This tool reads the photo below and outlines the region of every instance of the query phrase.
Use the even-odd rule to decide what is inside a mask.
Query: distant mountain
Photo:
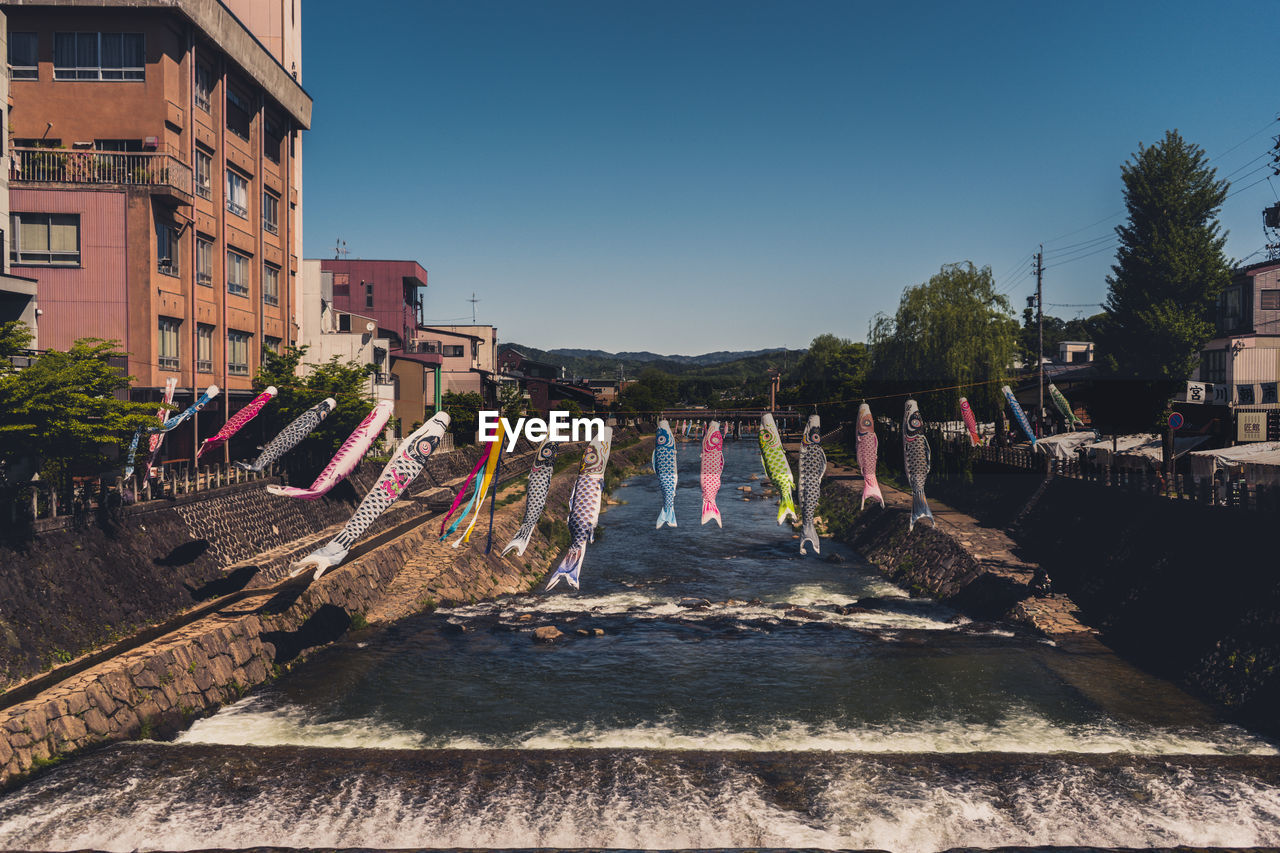
[[[568,374],[584,378],[616,377],[620,367],[627,375],[634,375],[647,366],[675,374],[682,374],[693,370],[774,355],[792,363],[804,351],[779,348],[750,351],[720,351],[693,356],[683,355],[664,355],[646,351],[626,351],[614,353],[598,350],[563,348],[546,351],[512,342],[499,344],[499,350],[515,349],[536,360],[564,366]]]

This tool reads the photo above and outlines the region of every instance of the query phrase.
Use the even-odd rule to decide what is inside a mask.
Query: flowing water
[[[1273,743],[1219,722],[1186,696],[1089,645],[1069,648],[1003,626],[972,622],[936,602],[911,598],[839,544],[824,539],[822,557],[801,557],[789,527],[777,527],[773,501],[761,499],[755,446],[747,441],[728,445],[721,498],[725,529],[699,526],[698,445],[682,444],[676,529],[652,529],[662,503],[653,475],[634,478],[617,491],[584,564],[581,593],[560,589],[437,611],[343,640],[255,695],[195,724],[175,742],[119,745],[67,763],[0,801],[0,848],[186,849],[269,845],[355,847],[617,847],[650,848],[773,846],[938,850],[960,845],[1280,845],[1280,762]],[[532,643],[532,629],[554,624],[566,635],[553,645]],[[758,499],[742,501],[739,485],[752,485]]]

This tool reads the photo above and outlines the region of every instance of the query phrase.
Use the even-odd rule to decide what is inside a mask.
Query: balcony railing
[[[112,184],[169,188],[190,196],[192,190],[192,169],[171,154],[155,152],[111,152],[32,148],[13,148],[10,164],[10,180],[39,183]]]

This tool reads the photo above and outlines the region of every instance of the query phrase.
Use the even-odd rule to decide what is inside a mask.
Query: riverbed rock
[[[533,641],[541,643],[551,643],[565,635],[556,626],[542,626],[537,628],[533,632]]]
[[[824,558],[827,563],[841,563],[845,561],[845,559],[840,553],[830,553]]]
[[[686,597],[688,598],[682,598],[679,602],[679,606],[686,609],[703,610],[707,609],[712,605],[707,599]]]
[[[804,608],[794,607],[785,611],[784,616],[792,618],[797,618],[809,620],[820,620],[824,618],[822,614]]]

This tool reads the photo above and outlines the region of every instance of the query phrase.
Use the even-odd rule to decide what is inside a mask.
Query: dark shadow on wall
[[[248,584],[258,573],[259,567],[255,565],[250,565],[239,568],[225,576],[208,582],[198,587],[191,584],[184,584],[195,601],[204,601],[229,595],[245,588]]]
[[[267,632],[262,635],[262,642],[271,644],[275,650],[273,661],[278,664],[291,662],[307,649],[335,641],[349,629],[352,621],[351,616],[344,610],[336,605],[324,604],[296,630],[291,632]]]
[[[158,566],[173,567],[188,565],[208,551],[210,544],[208,540],[201,538],[186,542],[172,549],[166,556],[153,558],[153,563]]]

